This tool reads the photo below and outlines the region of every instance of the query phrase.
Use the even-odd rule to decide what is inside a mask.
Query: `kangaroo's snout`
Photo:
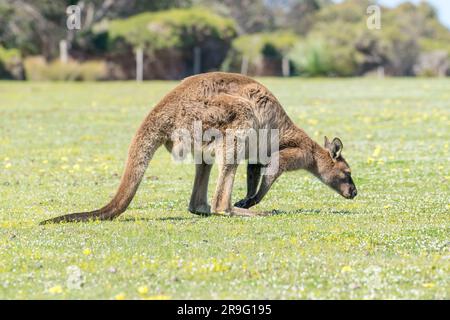
[[[355,186],[353,185],[354,186],[350,186],[346,191],[342,193],[343,194],[341,195],[347,199],[352,199],[356,197],[357,195],[357,190]]]

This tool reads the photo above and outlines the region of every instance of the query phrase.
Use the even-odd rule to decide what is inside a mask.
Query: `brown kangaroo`
[[[219,176],[211,207],[208,205],[207,196],[208,182],[212,165],[205,163],[196,164],[195,179],[189,207],[190,212],[198,214],[224,214],[242,216],[254,216],[260,214],[247,210],[261,201],[275,181],[283,172],[300,169],[307,170],[344,197],[350,199],[354,198],[357,193],[348,164],[341,155],[343,145],[340,139],[335,138],[330,142],[325,136],[325,146],[322,147],[311,139],[305,132],[293,123],[272,93],[261,84],[250,78],[239,74],[212,72],[186,78],[175,88],[165,96],[147,116],[139,128],[130,145],[125,169],[117,192],[113,198],[105,207],[89,212],[75,213],[54,218],[40,223],[97,220],[112,220],[124,212],[134,197],[149,162],[156,150],[164,144],[169,151],[176,147],[171,137],[175,130],[183,128],[190,130],[195,121],[201,121],[203,130],[214,128],[222,132],[231,129],[249,128],[258,129],[277,129],[279,133],[278,166],[274,173],[262,175],[264,164],[247,164],[247,194],[245,198],[232,205],[231,196],[234,179],[238,165],[219,162]]]

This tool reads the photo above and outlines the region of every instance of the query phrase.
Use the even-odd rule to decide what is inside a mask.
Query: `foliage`
[[[20,79],[22,71],[21,60],[21,55],[19,50],[15,49],[6,49],[0,45],[0,78],[4,78],[11,79],[15,78]]]
[[[345,76],[360,75],[381,66],[385,68],[387,75],[413,75],[415,65],[418,61],[421,52],[425,52],[434,48],[445,49],[450,41],[450,31],[439,23],[433,8],[424,2],[418,5],[404,4],[393,9],[383,8],[382,14],[382,25],[380,30],[368,30],[366,26],[366,8],[371,2],[367,1],[348,0],[338,4],[325,7],[315,14],[315,23],[308,34],[300,52],[309,52],[311,57],[318,57],[317,43],[320,43],[323,53],[328,56],[326,59],[322,58],[324,65],[318,66],[320,59],[307,58],[292,56],[293,60],[308,74],[311,69],[320,70],[321,74]],[[303,48],[310,44],[311,48]]]
[[[191,48],[196,45],[206,41],[210,38],[218,39],[224,41],[228,41],[234,37],[236,33],[234,22],[229,19],[223,18],[203,8],[192,8],[188,9],[175,9],[152,13],[144,13],[131,17],[127,19],[111,21],[107,27],[109,38],[112,44],[120,39],[130,44],[134,47],[142,47],[151,50],[158,50],[170,48]]]
[[[198,217],[187,212],[195,165],[173,164],[169,153],[162,146],[153,158],[136,196],[129,209],[117,221],[39,226],[38,221],[62,214],[98,208],[106,203],[118,185],[131,138],[146,114],[177,83],[156,81],[140,84],[121,82],[95,83],[0,83],[0,198],[0,299],[144,299],[149,298],[202,299],[449,299],[449,202],[450,170],[448,162],[450,134],[449,79],[344,79],[260,79],[277,97],[293,121],[321,144],[324,136],[339,136],[344,144],[343,154],[351,166],[359,194],[353,201],[345,200],[306,172],[297,171],[283,174],[255,211],[279,210],[277,215],[259,218]],[[237,200],[246,194],[245,165],[240,165],[232,200]],[[210,199],[217,176],[216,165],[211,172]]]
[[[260,33],[241,36],[233,41],[233,48],[242,55],[248,56],[249,58],[256,59],[261,56],[272,57],[281,57],[289,53],[289,52],[295,45],[299,41],[299,37],[290,32],[275,32],[271,33]]]
[[[299,34],[306,34],[311,26],[314,22],[314,13],[323,7],[332,4],[332,0],[273,0],[269,1],[261,0],[195,0],[194,3],[213,8],[213,10],[222,15],[227,17],[231,17],[235,20],[238,27],[239,34],[249,34],[265,32],[271,32],[277,30],[292,30]]]
[[[0,46],[0,65],[6,66],[9,64],[14,62],[15,61],[20,59],[20,51],[17,49],[5,49],[4,47]]]
[[[232,71],[239,71],[243,59],[248,59],[250,69],[264,69],[263,63],[265,59],[276,60],[280,61],[284,57],[288,57],[292,49],[293,49],[300,39],[298,36],[291,32],[273,32],[271,33],[260,33],[240,36],[233,41],[231,50],[229,52],[223,67],[225,70]],[[258,74],[257,70],[256,72],[250,72],[250,74]]]
[[[325,76],[330,75],[331,70],[333,70],[331,56],[330,58],[329,48],[325,46],[324,41],[318,39],[314,40],[308,39],[309,43],[303,42],[299,42],[290,54],[290,58],[296,66],[297,71],[302,75],[309,76]]]
[[[0,43],[8,47],[19,48],[24,55],[44,55],[48,61],[58,56],[58,44],[61,39],[65,39],[75,46],[80,47],[80,44],[91,45],[86,43],[79,33],[65,29],[66,18],[66,8],[71,5],[78,5],[81,9],[82,30],[85,35],[89,34],[89,29],[96,23],[105,19],[124,18],[147,10],[154,11],[167,9],[175,7],[185,7],[191,5],[191,0],[142,1],[138,0],[92,0],[88,1],[74,0],[60,0],[56,1],[40,0],[23,0],[19,1],[9,0],[2,0],[0,4]],[[82,46],[81,51],[87,49]]]
[[[355,33],[358,30],[353,28],[349,24],[339,21],[325,23],[316,26],[304,41],[300,43],[296,50],[291,54],[291,58],[297,66],[300,73],[313,76],[322,75],[327,75],[350,76],[356,74],[361,57],[356,48],[354,42],[357,37]]]

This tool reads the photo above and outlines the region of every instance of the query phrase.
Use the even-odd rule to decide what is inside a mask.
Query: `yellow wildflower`
[[[120,293],[115,296],[115,300],[125,300],[126,298],[126,297],[124,293]]]
[[[139,286],[137,290],[139,294],[144,295],[146,295],[148,292],[148,287],[146,286]]]
[[[353,270],[351,266],[347,265],[343,267],[341,271],[342,273],[351,272]]]
[[[378,145],[378,147],[377,145],[372,155],[374,157],[378,157],[381,153],[381,146]]]
[[[54,294],[58,294],[62,293],[63,290],[61,286],[59,285],[57,285],[48,289],[49,293]]]

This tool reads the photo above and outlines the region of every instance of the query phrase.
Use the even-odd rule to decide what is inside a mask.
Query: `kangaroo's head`
[[[335,138],[330,142],[326,136],[324,145],[326,152],[322,155],[318,164],[318,170],[317,174],[324,183],[344,197],[348,199],[353,199],[357,194],[357,189],[352,179],[350,167],[341,154],[343,148],[343,144],[339,138]]]

